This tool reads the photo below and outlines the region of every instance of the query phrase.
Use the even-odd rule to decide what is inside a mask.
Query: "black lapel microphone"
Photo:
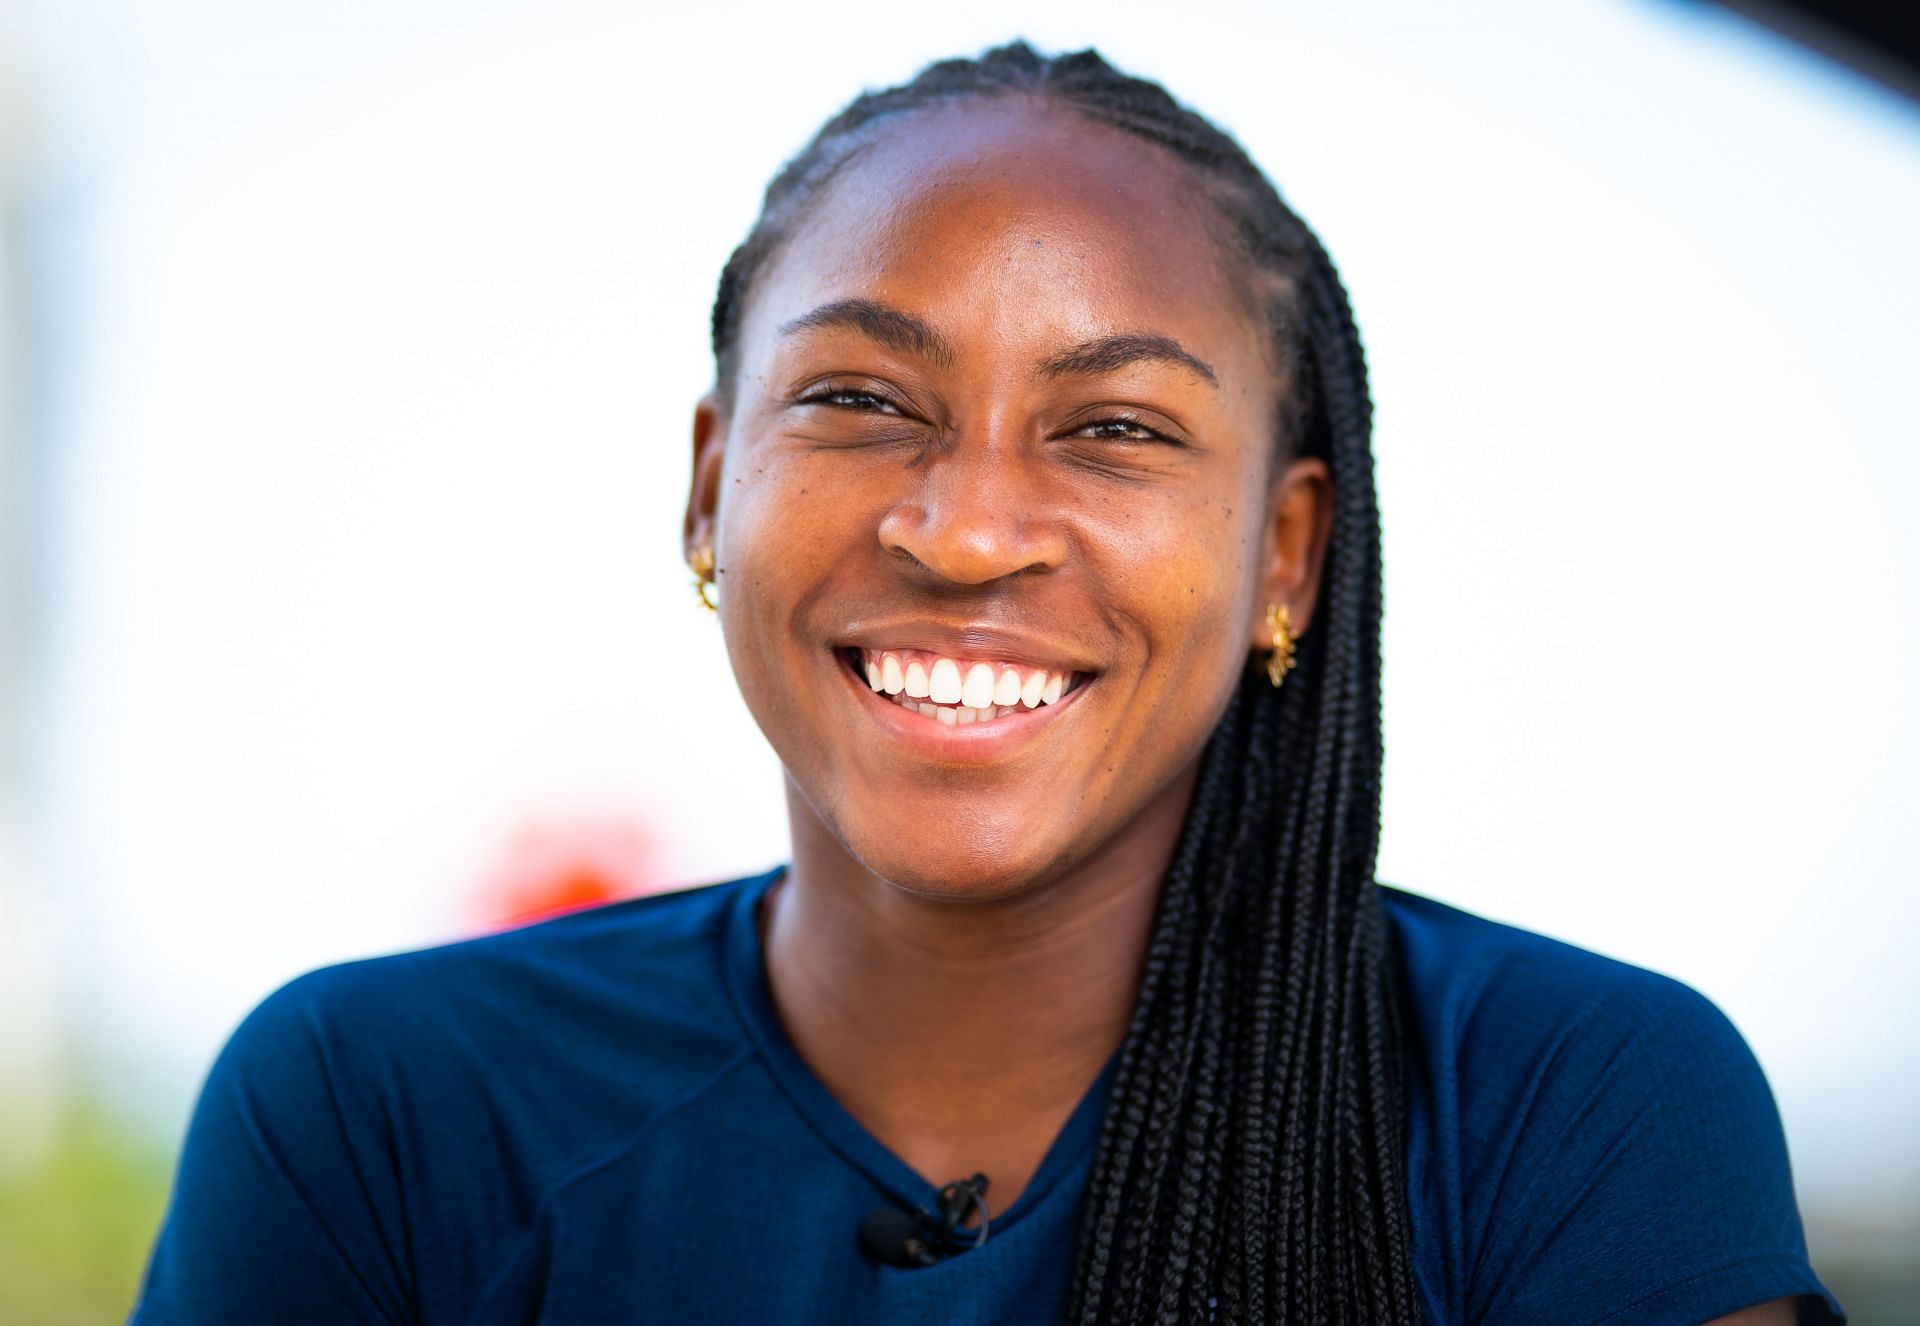
[[[939,1190],[937,1211],[914,1207],[910,1212],[889,1204],[874,1208],[861,1221],[858,1237],[862,1248],[869,1256],[885,1264],[903,1268],[928,1267],[950,1256],[982,1245],[988,1237],[989,1214],[985,1199],[989,1180],[978,1172],[970,1178],[949,1183]],[[977,1230],[963,1230],[963,1222],[976,1209],[980,1218]]]

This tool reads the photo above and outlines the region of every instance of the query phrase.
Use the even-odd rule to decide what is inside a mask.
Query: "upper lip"
[[[1018,664],[1055,671],[1093,673],[1100,671],[1084,646],[1024,630],[982,622],[952,623],[924,617],[866,620],[834,639],[835,648],[920,650],[947,657]]]

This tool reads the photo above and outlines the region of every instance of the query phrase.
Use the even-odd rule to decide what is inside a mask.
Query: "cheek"
[[[1168,494],[1161,500],[1126,502],[1107,519],[1099,543],[1109,550],[1110,563],[1097,571],[1116,591],[1116,603],[1135,621],[1153,666],[1170,666],[1213,678],[1236,676],[1244,651],[1238,645],[1256,566],[1258,530],[1243,519],[1240,503],[1218,495]]]
[[[723,492],[717,518],[716,550],[720,571],[721,618],[732,666],[745,698],[765,727],[805,701],[804,689],[791,685],[797,670],[818,663],[819,627],[814,610],[863,569],[878,515],[872,490],[829,455],[747,445],[729,457],[722,476]]]
[[[728,653],[738,681],[750,707],[765,720],[761,698],[774,690],[790,661],[783,661],[776,605],[788,601],[809,571],[809,551],[819,545],[808,520],[809,504],[801,493],[804,483],[790,483],[770,459],[747,450],[737,457],[730,454],[722,476],[723,492],[717,517],[716,545],[722,621]]]
[[[723,476],[723,494],[718,515],[717,551],[722,571],[722,590],[742,608],[780,598],[783,589],[838,553],[832,543],[837,525],[844,527],[846,492],[833,484],[810,457],[744,449],[737,463],[730,457]]]

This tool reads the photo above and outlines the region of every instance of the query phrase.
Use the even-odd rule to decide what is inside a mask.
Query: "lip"
[[[856,676],[836,649],[827,651],[827,662],[854,693],[857,701],[887,737],[927,759],[948,764],[981,764],[1002,759],[1036,739],[1094,685],[1097,676],[1086,674],[1081,684],[1053,704],[1011,714],[986,722],[962,725],[944,723],[923,716],[874,691],[863,678]]]
[[[835,648],[886,650],[917,650],[962,660],[986,660],[1067,673],[1082,673],[1090,680],[1101,670],[1085,651],[1068,643],[983,625],[953,626],[925,619],[863,622],[831,642]]]

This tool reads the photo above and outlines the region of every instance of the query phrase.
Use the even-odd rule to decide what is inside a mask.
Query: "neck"
[[[993,1209],[1004,1212],[1126,1033],[1159,891],[1192,792],[1191,778],[1089,859],[1056,877],[997,899],[957,901],[906,891],[862,867],[790,784],[794,865],[769,897],[765,917],[767,974],[781,1021],[800,1055],[842,1104],[896,1154],[936,1184],[980,1168],[993,1179]]]

